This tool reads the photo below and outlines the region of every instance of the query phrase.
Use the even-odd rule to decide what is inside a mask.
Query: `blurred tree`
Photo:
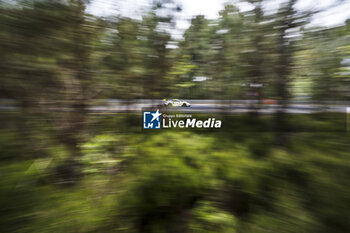
[[[192,94],[190,92],[192,87],[195,85],[193,81],[193,76],[191,75],[193,71],[196,67],[197,66],[191,63],[190,55],[183,55],[180,57],[175,59],[172,66],[167,75],[167,79],[170,81],[171,95],[172,96],[174,96],[178,98],[184,97],[188,97]]]
[[[44,1],[20,1],[10,5],[1,2],[1,35],[0,46],[2,51],[1,56],[4,61],[1,65],[1,97],[15,99],[19,104],[22,119],[18,122],[24,134],[37,129],[30,120],[34,120],[39,124],[42,119],[49,121],[54,128],[58,140],[64,143],[71,148],[72,154],[79,155],[78,145],[80,142],[81,132],[85,123],[88,103],[98,91],[99,81],[95,77],[92,70],[93,64],[91,57],[96,47],[100,23],[96,18],[85,14],[85,1],[54,2],[46,0]],[[31,137],[27,143],[34,143]],[[59,113],[53,110],[59,108]],[[61,111],[66,108],[70,111]]]
[[[291,73],[293,69],[293,59],[296,48],[295,47],[295,41],[300,38],[300,27],[304,25],[307,21],[306,20],[308,15],[297,12],[294,7],[296,0],[289,0],[288,2],[280,4],[281,6],[276,14],[272,16],[272,23],[275,34],[276,49],[274,50],[277,59],[274,66],[276,75],[276,80],[274,80],[274,84],[276,95],[282,107],[277,111],[275,121],[274,123],[276,127],[276,143],[280,145],[285,145],[287,139],[285,134],[280,132],[288,130],[285,120],[285,109],[288,103],[290,97],[289,88]]]
[[[166,75],[171,66],[171,60],[169,54],[170,50],[167,46],[172,39],[168,30],[172,27],[174,18],[174,13],[179,8],[173,8],[172,1],[155,1],[152,6],[152,11],[143,16],[141,21],[128,18],[119,17],[114,20],[117,22],[109,22],[110,37],[111,43],[107,48],[104,60],[106,66],[112,74],[111,79],[112,83],[116,82],[114,88],[115,93],[110,96],[124,99],[147,98],[147,99],[162,98],[170,92],[171,88],[171,84]]]
[[[244,74],[245,74],[243,69],[241,69],[242,62],[240,58],[240,55],[243,49],[244,39],[244,33],[243,16],[234,5],[226,5],[223,11],[220,12],[220,17],[217,23],[218,23],[213,32],[213,37],[211,47],[214,53],[211,59],[210,69],[212,72],[213,82],[218,82],[219,92],[215,94],[221,99],[233,99],[239,97],[239,92],[242,86]]]
[[[62,73],[60,78],[64,85],[63,96],[64,101],[63,106],[73,110],[66,114],[62,114],[62,118],[58,118],[58,127],[61,127],[61,133],[66,136],[60,135],[60,139],[71,146],[74,154],[79,155],[80,153],[78,146],[80,142],[80,134],[86,122],[87,107],[89,102],[99,90],[97,85],[98,81],[93,74],[92,67],[92,54],[95,49],[94,44],[98,37],[99,27],[96,21],[85,14],[85,1],[79,0],[73,0],[69,2],[69,10],[65,20],[65,27],[63,31],[58,31],[59,45],[61,50],[57,57],[57,62],[61,68]]]
[[[211,74],[209,66],[212,57],[211,42],[211,29],[209,25],[210,21],[206,19],[203,15],[199,15],[191,20],[191,26],[185,31],[184,36],[184,40],[179,43],[181,54],[189,57],[190,59],[189,63],[196,67],[190,71],[187,78],[187,85],[182,87],[188,91],[184,92],[187,94],[186,98],[207,98],[208,96],[207,89],[204,93],[200,89],[200,83],[194,83],[194,77],[201,77],[210,78]],[[214,91],[212,94],[215,95]]]
[[[246,64],[245,70],[246,98],[253,100],[258,101],[258,104],[251,102],[251,108],[256,115],[259,105],[259,103],[262,97],[263,85],[268,85],[265,79],[265,67],[268,67],[271,63],[269,64],[267,63],[268,59],[266,48],[266,36],[269,32],[269,25],[264,23],[265,19],[264,14],[262,7],[263,0],[250,0],[249,3],[253,4],[254,8],[251,12],[248,12],[245,18],[246,24],[243,33],[245,37],[245,44],[246,48],[243,52],[243,59]]]
[[[56,61],[55,57],[59,52],[57,45],[58,40],[55,36],[56,30],[63,30],[65,19],[68,15],[69,9],[67,5],[60,3],[53,3],[50,1],[24,1],[22,5],[17,4],[11,5],[1,1],[1,25],[1,38],[0,42],[1,52],[1,67],[2,72],[1,77],[1,98],[11,98],[17,100],[22,109],[27,109],[42,101],[56,98],[62,84],[58,77],[59,70]]]

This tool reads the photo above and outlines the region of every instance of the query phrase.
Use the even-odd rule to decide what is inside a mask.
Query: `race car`
[[[165,106],[174,107],[189,107],[191,106],[190,103],[184,100],[175,99],[167,100],[164,99],[163,101],[163,105]]]

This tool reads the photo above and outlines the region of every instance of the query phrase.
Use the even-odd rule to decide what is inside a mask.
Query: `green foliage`
[[[80,163],[85,175],[70,186],[65,185],[61,180],[52,178],[56,175],[50,171],[69,157],[67,147],[57,144],[41,144],[47,152],[46,157],[6,161],[0,166],[0,172],[3,178],[1,184],[2,228],[6,232],[95,232],[240,232],[268,232],[272,231],[287,232],[343,232],[348,226],[344,204],[348,203],[348,178],[346,174],[349,167],[347,160],[348,135],[337,132],[324,134],[320,133],[291,134],[289,148],[276,148],[272,143],[270,133],[240,133],[238,127],[236,132],[203,134],[205,133],[167,131],[146,134],[136,133],[126,135],[111,131],[110,127],[100,126],[98,132],[106,133],[92,135],[80,147],[83,155],[77,159]],[[296,121],[314,121],[309,116],[302,119]],[[111,124],[103,118],[104,124]]]
[[[154,1],[151,10],[137,19],[120,16],[100,17],[87,14],[85,8],[89,1],[77,0],[62,1],[40,0],[0,1],[0,95],[1,101],[0,156],[0,232],[252,232],[294,232],[343,233],[349,230],[349,134],[344,132],[344,115],[331,115],[289,116],[282,125],[291,130],[297,128],[311,133],[285,133],[265,132],[274,122],[270,115],[252,119],[245,116],[225,116],[228,132],[206,131],[167,131],[140,133],[138,114],[89,115],[89,105],[100,105],[110,98],[117,98],[131,105],[134,99],[161,99],[169,97],[215,99],[260,99],[273,96],[285,101],[296,95],[311,97],[315,100],[349,100],[349,24],[333,28],[303,28],[309,16],[294,9],[295,0],[285,1],[277,12],[266,14],[262,0],[250,0],[253,10],[241,13],[233,4],[226,4],[218,19],[212,20],[200,15],[193,18],[182,40],[175,40],[171,35],[179,7],[172,1]],[[274,138],[288,138],[289,142],[276,147]],[[249,84],[264,84],[259,89]]]
[[[82,162],[85,166],[84,172],[88,173],[92,173],[99,172],[115,167],[119,163],[123,161],[123,155],[122,153],[124,149],[124,142],[118,137],[111,135],[99,135],[92,138],[86,143],[81,146],[83,155],[81,159]]]
[[[200,205],[192,210],[192,214],[193,216],[189,225],[190,232],[199,233],[220,233],[222,232],[233,233],[237,232],[237,221],[234,215],[215,207],[209,202],[203,202],[198,204]]]

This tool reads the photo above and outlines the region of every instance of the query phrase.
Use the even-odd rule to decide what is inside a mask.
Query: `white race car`
[[[190,103],[186,101],[177,99],[174,99],[170,100],[163,100],[164,102],[162,103],[166,106],[173,107],[190,107]]]

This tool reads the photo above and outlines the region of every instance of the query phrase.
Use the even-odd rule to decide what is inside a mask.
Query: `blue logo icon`
[[[155,112],[143,112],[143,128],[146,129],[160,129],[161,127],[161,113],[159,113],[159,109]]]

